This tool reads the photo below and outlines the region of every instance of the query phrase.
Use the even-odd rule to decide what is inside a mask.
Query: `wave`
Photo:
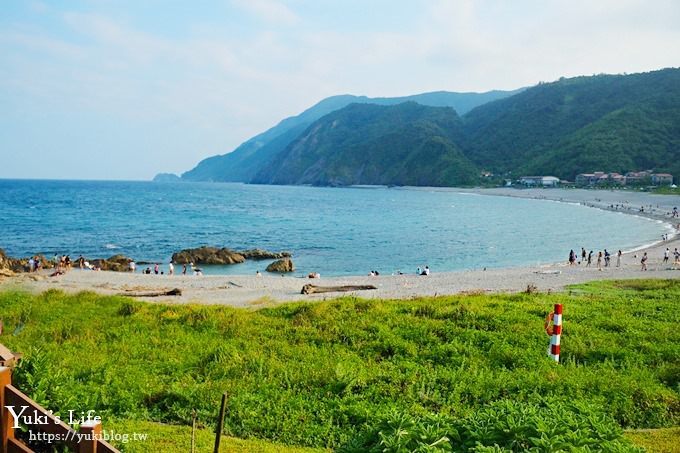
[[[120,249],[121,247],[115,244],[109,243],[108,243],[104,245],[104,248],[107,249],[111,250],[116,249]]]

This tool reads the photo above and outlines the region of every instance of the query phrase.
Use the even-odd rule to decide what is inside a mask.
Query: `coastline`
[[[89,291],[105,294],[119,294],[162,291],[178,288],[182,290],[182,296],[150,297],[137,297],[150,302],[214,304],[256,308],[280,302],[318,300],[350,295],[365,298],[396,299],[466,293],[520,292],[532,284],[539,291],[561,291],[568,285],[603,279],[666,278],[680,278],[680,266],[673,266],[673,255],[667,265],[662,264],[664,248],[680,248],[680,235],[674,230],[668,241],[659,241],[637,247],[624,253],[621,268],[616,268],[616,258],[612,255],[612,266],[598,270],[595,261],[589,269],[584,265],[568,266],[566,262],[494,269],[480,269],[444,272],[435,272],[429,276],[410,274],[396,275],[327,277],[311,279],[273,274],[257,277],[253,275],[214,275],[192,276],[147,275],[105,271],[96,272],[73,269],[61,276],[49,278],[49,270],[35,274],[21,274],[0,280],[0,290],[18,290],[36,292],[58,289],[71,293]],[[662,215],[675,203],[680,204],[680,197],[662,195],[664,204],[659,203],[649,194],[571,189],[450,189],[462,193],[540,199],[558,202],[583,204],[590,207],[644,217],[654,221],[663,221],[670,226],[673,220]],[[301,295],[301,289],[306,283],[322,286],[375,285],[377,290]],[[649,254],[648,271],[640,271],[640,254],[645,252]],[[610,209],[610,205],[625,202],[631,209]],[[631,210],[638,204],[650,206],[644,213]],[[565,198],[565,192],[572,196]]]

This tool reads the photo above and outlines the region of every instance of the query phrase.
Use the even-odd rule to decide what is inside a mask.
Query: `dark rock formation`
[[[172,261],[181,264],[187,264],[191,263],[198,264],[235,264],[245,262],[245,257],[238,252],[226,248],[204,247],[194,249],[185,249],[172,255]]]
[[[289,258],[285,258],[276,261],[268,265],[266,269],[267,272],[281,273],[284,272],[293,272],[295,269],[293,261]]]
[[[130,258],[123,255],[115,255],[107,259],[95,259],[90,262],[91,265],[102,270],[112,271],[123,272],[129,271],[129,263],[131,260]],[[77,267],[77,262],[75,262],[71,265]]]
[[[259,260],[268,259],[277,259],[290,258],[292,253],[286,252],[271,252],[266,250],[258,249],[251,249],[237,252],[247,259]]]

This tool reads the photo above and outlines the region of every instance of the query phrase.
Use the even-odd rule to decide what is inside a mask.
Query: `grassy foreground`
[[[225,435],[266,440],[234,447],[224,451],[286,451],[279,445],[295,445],[344,451],[521,451],[534,447],[542,451],[576,448],[610,451],[636,451],[621,430],[680,426],[680,313],[680,281],[595,282],[575,288],[571,294],[476,295],[384,301],[343,298],[318,303],[298,303],[250,311],[215,306],[157,305],[87,293],[70,296],[54,290],[35,296],[18,293],[0,293],[0,315],[6,327],[0,342],[26,355],[14,378],[17,386],[50,409],[97,410],[106,428],[149,433],[148,447],[169,438],[186,439],[175,451],[186,451],[191,429],[150,422],[190,426],[192,409],[197,411],[203,442],[210,442],[222,391],[229,395]],[[547,340],[542,322],[554,303],[564,303],[563,362],[558,366],[546,357]],[[125,451],[143,451],[144,447],[118,443]]]

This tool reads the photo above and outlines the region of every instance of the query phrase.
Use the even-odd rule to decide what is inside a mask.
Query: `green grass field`
[[[26,355],[13,380],[20,389],[50,409],[96,410],[104,422],[104,428],[149,433],[147,444],[116,444],[126,451],[188,451],[192,409],[197,411],[202,452],[210,447],[221,393],[226,392],[229,399],[224,434],[249,441],[227,438],[224,451],[312,451],[295,449],[285,450],[283,445],[343,451],[523,451],[534,447],[539,451],[638,451],[631,441],[644,446],[645,432],[622,435],[624,430],[680,426],[680,313],[680,281],[597,282],[579,286],[567,294],[476,295],[377,301],[347,298],[315,303],[294,303],[254,311],[215,306],[147,304],[123,298],[84,293],[71,296],[54,290],[35,296],[18,293],[0,293],[0,315],[6,327],[0,342]],[[542,322],[554,303],[564,303],[563,362],[555,365],[546,355],[548,341]],[[667,430],[671,444],[680,437],[677,430]]]

